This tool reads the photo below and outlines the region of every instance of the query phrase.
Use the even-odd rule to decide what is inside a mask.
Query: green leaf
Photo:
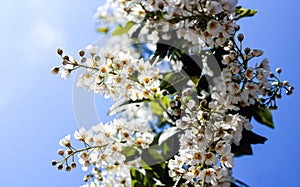
[[[256,134],[254,132],[246,130],[243,130],[242,134],[242,138],[239,145],[232,144],[232,152],[236,155],[234,156],[252,155],[253,153],[252,149],[251,144],[264,144],[267,139],[267,138],[264,137]]]
[[[241,6],[237,6],[239,7],[236,7],[236,11],[235,11],[238,16],[239,14],[239,18],[238,19],[245,17],[250,17],[254,16],[257,12],[257,10],[255,10],[243,8]]]
[[[266,138],[255,133],[251,131],[246,130],[245,129],[242,133],[243,138],[245,142],[252,144],[264,144],[265,142],[266,140],[267,142],[267,138]]]
[[[183,88],[190,79],[189,76],[186,75],[182,73],[170,73],[166,74],[161,82],[160,87],[161,89],[165,89],[166,90],[171,94],[178,92]]]
[[[97,29],[97,32],[103,33],[107,33],[109,31],[108,27],[101,27]]]
[[[126,157],[126,162],[131,161],[137,159],[140,155],[140,153],[136,148],[132,147],[123,147],[122,152]]]
[[[238,145],[232,144],[232,149],[231,147],[232,154],[233,152],[235,156],[251,155],[253,155],[253,153],[252,149],[251,144],[244,141],[242,141],[241,140],[240,145],[236,146]]]
[[[269,109],[264,106],[260,106],[260,104],[255,111],[254,110],[253,116],[256,121],[273,129],[274,129],[274,126],[272,114]]]
[[[134,187],[150,187],[154,185],[149,184],[148,180],[147,179],[144,174],[143,174],[137,170],[133,168],[131,168],[130,171],[132,181],[131,182],[131,186]]]
[[[159,138],[158,142],[161,147],[163,157],[167,160],[171,158],[178,153],[179,149],[180,141],[179,143],[180,136],[184,132],[174,127],[171,127],[163,132]]]
[[[155,145],[148,148],[149,149],[143,150],[143,151],[141,155],[142,160],[147,164],[150,166],[156,164],[160,163],[164,161],[165,161],[165,160],[161,153],[162,153],[162,149],[160,145]]]
[[[154,98],[150,103],[150,104],[152,108],[153,113],[159,116],[161,116],[165,110],[169,108],[170,104],[170,100],[171,101],[169,97],[165,96],[164,96],[160,98]]]
[[[131,22],[133,21],[128,21],[123,28],[121,25],[118,25],[115,29],[112,34],[112,36],[116,36],[121,35],[127,33],[128,33],[128,31],[137,23]]]

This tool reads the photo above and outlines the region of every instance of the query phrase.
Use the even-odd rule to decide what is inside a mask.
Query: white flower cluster
[[[251,134],[252,126],[250,122],[253,115],[262,115],[253,110],[263,108],[276,109],[276,99],[281,97],[282,89],[290,96],[295,88],[286,81],[281,82],[277,76],[270,72],[269,60],[265,59],[251,67],[250,60],[263,54],[261,50],[245,48],[241,45],[245,35],[239,34],[237,39],[241,43],[237,44],[234,35],[239,28],[234,21],[240,18],[236,17],[237,0],[108,0],[106,4],[98,9],[96,17],[106,24],[122,24],[129,21],[124,27],[118,27],[120,33],[128,33],[128,35],[121,35],[103,43],[107,43],[107,48],[101,51],[96,47],[90,45],[84,50],[79,51],[80,58],[78,61],[66,55],[58,48],[57,53],[61,56],[62,64],[50,70],[55,74],[60,73],[62,78],[67,79],[74,70],[79,69],[85,70],[79,75],[77,86],[112,99],[114,103],[109,112],[110,115],[118,114],[116,119],[106,124],[101,123],[88,130],[81,128],[74,133],[74,138],[85,145],[83,149],[75,149],[70,141],[71,135],[66,136],[58,143],[68,149],[57,151],[64,160],[51,162],[61,171],[66,163],[66,172],[77,166],[73,159],[77,155],[84,172],[91,168],[91,174],[86,176],[85,181],[94,180],[82,187],[115,186],[131,186],[135,176],[131,179],[130,168],[140,169],[146,180],[150,175],[145,172],[158,172],[150,165],[143,169],[147,161],[143,156],[148,150],[155,154],[151,148],[143,152],[151,145],[157,146],[159,156],[163,156],[168,167],[164,170],[173,180],[167,182],[182,186],[197,186],[228,187],[236,182],[232,175],[234,164],[234,154],[239,154],[236,147],[243,146],[243,135]],[[173,125],[176,130],[175,135],[165,134],[167,128]],[[179,144],[170,147],[167,143],[175,137]],[[201,56],[202,62],[201,66],[192,60]],[[157,178],[147,181],[164,182]],[[163,132],[154,138],[153,132]],[[166,150],[171,153],[171,157],[166,157]],[[138,46],[138,42],[149,45]],[[181,74],[188,75],[181,80]],[[266,125],[272,126],[272,119]],[[275,72],[282,73],[279,67]],[[72,164],[67,162],[72,157]],[[209,54],[207,46],[212,50]],[[215,59],[210,58],[210,53]],[[201,55],[204,51],[207,55]]]
[[[141,29],[139,39],[145,37],[149,40],[155,43],[161,38],[165,40],[177,39],[177,40],[182,38],[186,41],[181,44],[186,48],[187,44],[189,49],[199,50],[199,48],[218,46],[222,45],[231,37],[232,37],[237,27],[235,23],[236,16],[235,13],[235,9],[237,5],[237,0],[203,0],[199,1],[193,0],[183,1],[179,0],[130,0],[126,1],[120,0],[112,0],[112,5],[117,8],[118,15],[122,14],[124,16],[120,20],[125,18],[138,24],[133,27],[130,33],[133,33],[139,26]],[[103,13],[103,8],[109,9],[106,3],[103,7],[99,8]],[[176,38],[171,34],[176,30]]]
[[[95,179],[91,182],[83,185],[79,187],[118,187],[131,186],[131,182],[130,169],[133,166],[125,165],[119,165],[117,166],[112,166],[102,171],[99,170],[95,168],[94,167],[90,175],[86,176],[86,180],[88,180],[92,175]]]
[[[88,46],[87,50],[91,54],[91,58],[82,57],[80,63],[74,60],[70,60],[70,58],[64,59],[62,66],[58,67],[62,77],[67,79],[72,71],[80,67],[86,69],[86,73],[80,74],[77,85],[89,91],[91,90],[98,94],[103,95],[106,99],[111,97],[114,101],[123,98],[130,99],[134,101],[137,100],[148,99],[156,94],[160,93],[159,69],[155,67],[148,61],[144,61],[143,58],[137,60],[129,53],[131,52],[125,50],[116,52],[103,51],[101,55],[96,55],[98,52],[98,48],[94,47]],[[83,55],[85,53],[81,51]]]
[[[138,150],[148,148],[151,143],[152,143],[154,136],[153,136],[146,120],[142,121],[134,119],[129,121],[121,118],[120,119],[116,119],[106,124],[100,123],[88,130],[82,127],[79,131],[75,131],[74,136],[75,139],[84,143],[85,148],[78,150],[71,146],[70,135],[68,135],[59,141],[60,145],[68,148],[65,153],[67,156],[62,162],[73,156],[78,153],[79,162],[82,166],[83,171],[87,171],[91,166],[93,167],[90,176],[94,177],[94,181],[88,185],[93,186],[107,186],[113,184],[113,186],[122,186],[125,184],[130,184],[130,167],[137,167],[138,162],[136,161],[132,163],[126,161],[126,153],[124,152],[124,148],[129,147],[134,147]],[[64,153],[59,155],[64,155]]]
[[[231,174],[231,169],[234,165],[233,155],[231,151],[231,143],[238,145],[242,137],[242,129],[251,130],[252,126],[248,119],[238,114],[225,114],[229,108],[223,111],[223,108],[210,108],[210,110],[204,108],[216,102],[213,101],[208,104],[206,100],[202,100],[200,104],[187,96],[180,99],[184,102],[181,108],[184,112],[181,119],[176,120],[176,127],[185,130],[179,141],[180,145],[179,153],[173,158],[175,159],[169,161],[168,166],[170,168],[169,175],[175,180],[185,179],[187,182],[197,186],[203,186],[204,184],[208,184],[212,186],[229,186],[234,180]]]
[[[260,99],[264,97],[271,88],[272,87],[271,83],[268,78],[270,77],[270,71],[269,60],[265,59],[258,65],[254,67],[249,67],[249,63],[243,63],[239,62],[237,53],[234,51],[230,51],[229,55],[224,55],[222,62],[226,66],[221,73],[221,77],[215,80],[216,84],[214,89],[216,92],[212,93],[212,98],[218,101],[211,104],[210,108],[223,107],[234,110],[238,110],[241,109],[235,105],[239,105],[243,107],[253,105]]]

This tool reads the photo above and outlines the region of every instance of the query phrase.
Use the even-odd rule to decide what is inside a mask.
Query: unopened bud
[[[55,75],[57,75],[59,72],[59,67],[54,67],[51,69],[51,73]]]
[[[251,51],[252,50],[248,47],[247,46],[244,50],[244,52],[248,55]]]
[[[162,10],[163,10],[164,6],[165,5],[161,2],[158,3],[158,8]]]
[[[51,166],[56,166],[57,165],[57,161],[56,160],[52,160],[51,164],[53,165]]]
[[[71,171],[71,167],[70,166],[66,166],[65,170],[68,172]]]
[[[82,57],[85,55],[85,51],[84,50],[80,50],[79,52],[79,56]]]
[[[63,60],[69,61],[69,56],[65,55],[64,57],[63,55]]]
[[[67,155],[72,155],[73,151],[71,149],[67,149],[66,152]]]
[[[57,49],[57,54],[61,56],[63,54],[63,50],[60,48]]]
[[[86,58],[84,57],[81,58],[81,63],[85,63],[86,62]]]
[[[270,110],[277,110],[278,108],[275,104],[274,106],[270,106],[269,109]]]
[[[207,99],[206,101],[205,99],[201,101],[200,104],[201,107],[205,107],[207,104]]]
[[[89,167],[90,165],[90,163],[87,159],[84,163],[85,168],[86,167]]]
[[[274,73],[270,73],[269,77],[270,75],[270,78],[274,78],[275,77]]]
[[[238,35],[238,39],[241,43],[244,39],[244,35],[242,33]]]
[[[101,57],[100,59],[100,56],[96,55],[98,56],[95,56],[95,61],[100,61]]]
[[[208,112],[203,112],[202,114],[202,118],[205,120],[209,120],[210,116]]]
[[[281,94],[277,93],[275,96],[279,99],[283,98],[282,97]]]
[[[277,68],[276,71],[279,75],[282,71],[282,69],[281,68]]]
[[[284,82],[283,80],[283,84],[286,86],[290,85],[289,84],[289,82],[285,80]]]
[[[287,92],[286,90],[286,95],[292,95],[293,91],[288,90]]]
[[[63,169],[63,165],[58,165],[57,168],[58,170],[62,170]]]
[[[63,154],[64,156],[64,150],[60,149],[58,151],[58,155],[62,156]]]
[[[181,109],[174,109],[173,112],[174,116],[179,117],[181,114]]]
[[[290,86],[289,89],[289,91],[294,91],[294,86]]]
[[[262,56],[263,55],[263,51],[261,50],[255,49],[252,51],[252,55],[256,57]]]
[[[235,28],[236,31],[239,31],[240,30],[240,26],[238,25],[236,25]]]
[[[76,163],[74,161],[73,163],[72,161],[71,166],[73,169],[77,167]]]

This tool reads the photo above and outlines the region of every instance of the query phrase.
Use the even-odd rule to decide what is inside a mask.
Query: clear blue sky
[[[91,0],[87,1],[55,0],[36,0],[8,1],[0,0],[1,5],[0,16],[1,33],[0,38],[1,70],[0,79],[1,84],[0,95],[1,154],[0,186],[13,187],[75,187],[83,184],[82,180],[83,174],[79,168],[70,173],[59,172],[49,164],[52,159],[58,158],[56,151],[59,147],[58,140],[67,134],[72,133],[77,128],[72,109],[72,96],[73,78],[65,81],[50,74],[49,70],[60,62],[55,49],[60,46],[71,55],[75,55],[78,50],[95,41],[100,36],[95,32],[96,26],[92,18],[95,10],[101,1]],[[297,88],[294,95],[279,102],[279,110],[274,112],[275,130],[268,129],[257,125],[253,130],[269,138],[265,145],[254,146],[254,156],[245,157],[236,159],[236,166],[234,170],[234,176],[254,187],[277,186],[284,186],[295,187],[300,186],[299,175],[300,162],[299,157],[300,152],[299,139],[300,125],[298,121],[300,98],[300,64],[298,59],[300,38],[300,2],[296,0],[277,1],[265,0],[240,0],[239,4],[258,9],[259,13],[253,18],[245,19],[241,24],[245,38],[250,47],[263,49],[273,68],[282,67],[283,71],[282,78],[287,79]],[[97,99],[100,109],[102,106],[101,99]],[[105,113],[99,110],[102,120]]]

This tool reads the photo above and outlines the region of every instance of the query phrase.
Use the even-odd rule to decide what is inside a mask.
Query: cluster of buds
[[[279,75],[282,73],[282,69],[280,68],[276,68],[276,71],[277,75],[273,74],[275,73],[270,73],[270,78],[273,78],[272,82],[272,86],[270,90],[267,91],[268,99],[262,99],[263,102],[268,106],[270,110],[276,110],[278,107],[276,103],[276,99],[281,99],[282,97],[282,93],[284,93],[289,96],[290,95],[292,95],[294,90],[294,86],[291,86],[289,82],[286,80],[282,81],[279,79]]]

